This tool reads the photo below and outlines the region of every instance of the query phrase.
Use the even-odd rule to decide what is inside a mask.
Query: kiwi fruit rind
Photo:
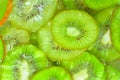
[[[120,1],[118,0],[83,0],[83,3],[88,7],[91,9],[96,10],[100,10],[113,6],[120,4]]]
[[[73,59],[66,61],[62,62],[61,66],[70,71],[70,72],[73,76],[73,80],[81,80],[79,79],[86,80],[101,80],[102,77],[104,72],[104,65],[93,55],[87,52],[83,52],[85,53],[81,54],[81,56],[79,56]]]
[[[5,48],[2,38],[2,36],[0,36],[0,64],[2,62],[5,55],[5,49],[3,48]]]
[[[52,18],[56,10],[58,2],[58,0],[13,0],[13,8],[8,20],[12,22],[15,25],[17,25],[17,27],[30,31],[34,32],[36,31],[42,26],[49,20]]]
[[[74,50],[65,48],[64,47],[60,45],[56,42],[55,41],[53,38],[51,31],[51,23],[50,21],[47,25],[41,28],[40,29],[38,32],[38,38],[37,36],[38,44],[39,48],[45,53],[49,60],[53,61],[51,62],[57,61],[61,61],[68,60],[77,56],[78,56],[83,53],[86,49],[76,50],[78,49]]]
[[[44,53],[34,46],[30,44],[26,45],[16,47],[9,52],[9,53],[6,57],[2,65],[2,75],[1,80],[29,80],[30,76],[31,76],[36,72],[45,68],[48,67],[49,62],[48,61],[45,55],[44,54]]]
[[[73,80],[69,72],[64,69],[65,68],[55,66],[51,66],[53,67],[50,67],[38,72],[33,76],[31,80]]]
[[[120,45],[119,47],[120,43],[120,38],[119,40],[120,32],[120,25],[119,27],[120,23],[120,8],[119,8],[114,12],[113,16],[110,28],[111,32],[111,39],[113,43],[113,45],[119,52],[120,50]]]
[[[52,35],[55,41],[62,46],[66,48],[73,49],[82,49],[87,48],[93,44],[96,40],[98,36],[98,27],[95,20],[88,14],[85,12],[81,10],[65,10],[67,11],[63,11],[61,12],[53,18],[52,23],[51,22],[52,27],[51,29]]]
[[[2,35],[3,39],[4,43],[5,41],[5,46],[7,53],[9,51],[14,47],[18,45],[26,44],[29,43],[30,39],[30,37],[29,33],[25,30],[15,28],[14,26],[9,23],[7,23],[3,25],[0,29],[0,34]]]

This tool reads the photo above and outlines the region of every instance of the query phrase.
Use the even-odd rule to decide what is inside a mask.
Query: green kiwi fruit
[[[0,64],[2,62],[5,55],[5,51],[4,46],[5,48],[1,35],[0,37]]]
[[[72,9],[77,10],[75,9],[83,10],[91,14],[92,15],[98,11],[94,11],[96,10],[93,11],[92,9],[89,8],[85,5],[83,0],[63,0],[63,2],[65,6],[65,8],[69,10]]]
[[[13,25],[5,23],[7,24],[3,25],[0,29],[0,33],[3,37],[3,41],[5,42],[6,51],[8,52],[9,51],[15,46],[29,43],[30,39],[29,33],[27,31],[20,29],[15,28]]]
[[[51,19],[51,18],[54,14],[56,10],[58,2],[58,0],[13,0],[13,9],[9,17],[9,21],[10,21],[15,25],[17,25],[17,27],[30,31],[34,32],[36,31],[42,26],[49,20]]]
[[[104,33],[101,38],[99,38],[97,42],[95,42],[97,43],[93,45],[95,46],[91,46],[93,47],[89,49],[89,53],[90,52],[93,54],[101,61],[105,64],[108,64],[112,61],[118,58],[119,56],[120,58],[120,54],[119,51],[114,48],[112,44],[110,34],[110,30],[109,29],[105,32]]]
[[[48,67],[48,61],[43,52],[42,52],[37,48],[34,46],[30,44],[26,45],[16,47],[10,51],[8,55],[6,57],[2,65],[2,75],[1,80],[29,80],[29,79],[34,73],[47,67]]]
[[[73,80],[69,72],[65,70],[66,69],[59,67],[54,66],[50,67],[38,72],[33,76],[31,80]]]
[[[56,14],[64,10],[65,10],[65,6],[64,5],[63,0],[58,0],[57,11],[56,9]]]
[[[114,15],[112,19],[111,26],[110,25],[111,35],[111,39],[113,43],[113,45],[116,49],[120,51],[120,45],[119,47],[120,43],[120,37],[119,39],[120,35],[120,25],[119,27],[120,23],[120,8],[119,8],[114,12],[113,16]]]
[[[66,61],[62,62],[61,66],[70,71],[70,72],[73,76],[73,80],[101,80],[101,79],[103,76],[104,70],[104,66],[95,56],[90,54],[91,53],[85,52],[82,54],[80,55],[82,56],[79,56],[73,59]]]
[[[90,48],[89,49],[90,52],[92,53],[105,64],[107,64],[111,62],[111,61],[116,59],[116,58],[120,57],[119,51],[116,50],[113,46],[111,39],[111,33],[110,28],[111,20],[113,13],[116,9],[118,7],[112,7],[105,9],[97,13],[94,17],[97,22],[99,26],[99,35],[98,39],[94,45]]]
[[[111,7],[101,10],[98,12],[93,16],[97,22],[100,28],[108,27],[109,26],[106,26],[111,24],[111,20],[114,12],[118,7],[119,6],[114,6],[112,7]],[[105,30],[104,28],[103,30]]]
[[[91,9],[97,10],[101,10],[115,5],[120,4],[120,1],[118,0],[83,0],[83,3],[88,7]]]
[[[38,46],[38,41],[37,43],[38,35],[37,37],[38,33],[39,32],[32,32],[30,35],[30,43],[36,46]]]
[[[55,41],[53,38],[51,31],[51,23],[50,21],[47,25],[41,28],[40,29],[38,32],[38,38],[37,36],[38,44],[39,48],[44,52],[49,59],[50,60],[54,62],[55,61],[59,61],[57,62],[61,61],[68,60],[77,56],[83,53],[86,49],[76,50],[78,49],[74,50],[65,48],[64,47],[60,45],[56,42]]]
[[[65,10],[67,11],[63,11],[61,12],[53,18],[51,25],[52,25],[51,31],[54,39],[57,43],[66,48],[73,49],[82,49],[87,48],[93,44],[96,40],[98,36],[98,27],[95,20],[88,14],[85,12],[81,10]]]
[[[107,77],[106,75],[106,80],[120,80],[120,70],[119,72],[116,68],[112,68],[114,67],[108,65],[107,67],[106,65],[106,71]]]

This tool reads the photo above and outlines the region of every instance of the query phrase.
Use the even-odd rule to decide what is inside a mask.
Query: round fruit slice
[[[19,28],[21,28],[34,32],[36,31],[42,26],[49,20],[51,19],[51,18],[54,14],[56,10],[58,2],[57,0],[14,0],[13,3],[13,7],[14,5],[12,12],[11,12],[9,20],[13,23],[13,24],[18,25]]]
[[[0,37],[0,64],[2,62],[5,54],[5,48],[1,35]]]
[[[3,39],[5,43],[5,47],[7,52],[10,51],[13,47],[24,44],[29,43],[30,39],[29,33],[27,31],[20,29],[16,29],[18,28],[12,27],[14,26],[9,23],[5,23],[0,29],[0,33],[3,37]]]
[[[32,45],[28,44],[30,45],[25,45],[14,48],[6,57],[3,64],[2,65],[2,75],[1,80],[29,80],[30,76],[34,74],[35,72],[47,67],[48,65],[48,61],[44,54],[38,49]]]
[[[53,37],[57,43],[58,43],[62,46],[66,48],[73,49],[81,49],[89,47],[90,45],[94,43],[97,38],[98,34],[98,29],[97,25],[95,21],[90,15],[83,11],[75,10],[66,10],[68,11],[64,11],[60,13],[56,16],[54,18],[52,21],[52,33]]]
[[[79,56],[74,59],[72,59],[68,61],[64,61],[61,65],[62,66],[66,69],[70,71],[72,73],[74,80],[101,80],[101,79],[103,76],[104,71],[104,67],[102,63],[94,56],[90,54],[87,52],[84,53],[80,55],[82,56]]]
[[[4,22],[5,24],[6,19],[7,21],[8,16],[11,11],[12,7],[12,0],[0,0],[0,27]]]
[[[33,80],[73,80],[70,74],[64,69],[60,67],[58,67],[52,66],[54,67],[47,68],[41,71],[40,71],[33,76],[32,79]]]
[[[77,49],[75,50],[64,48],[64,47],[59,45],[59,44],[55,42],[51,33],[51,32],[50,28],[51,30],[51,25],[49,24],[48,26],[41,28],[38,32],[38,38],[37,36],[38,40],[37,38],[38,42],[39,48],[42,50],[51,61],[57,61],[55,60],[60,61],[68,60],[77,56],[83,53],[86,49],[78,50]]]
[[[113,43],[113,45],[116,49],[120,51],[120,45],[119,47],[120,43],[120,7],[119,9],[115,11],[114,16],[112,20],[111,27],[110,26],[111,32],[111,39]]]

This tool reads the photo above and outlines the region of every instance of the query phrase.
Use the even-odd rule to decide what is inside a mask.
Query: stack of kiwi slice
[[[120,22],[120,0],[1,0],[0,3],[0,61],[0,80],[120,80]]]

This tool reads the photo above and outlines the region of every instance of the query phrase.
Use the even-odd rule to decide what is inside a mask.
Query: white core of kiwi
[[[67,34],[70,36],[76,37],[77,36],[80,34],[80,31],[74,27],[68,27],[67,30]]]
[[[82,70],[73,75],[73,79],[76,80],[86,80],[88,77],[87,69],[86,68]]]
[[[101,42],[104,46],[105,45],[111,46],[112,44],[110,34],[110,30],[108,30],[104,35],[102,39],[101,38]]]
[[[25,60],[24,59],[19,67],[20,73],[19,71],[20,79],[21,80],[29,80],[29,76],[30,68],[28,62]]]

